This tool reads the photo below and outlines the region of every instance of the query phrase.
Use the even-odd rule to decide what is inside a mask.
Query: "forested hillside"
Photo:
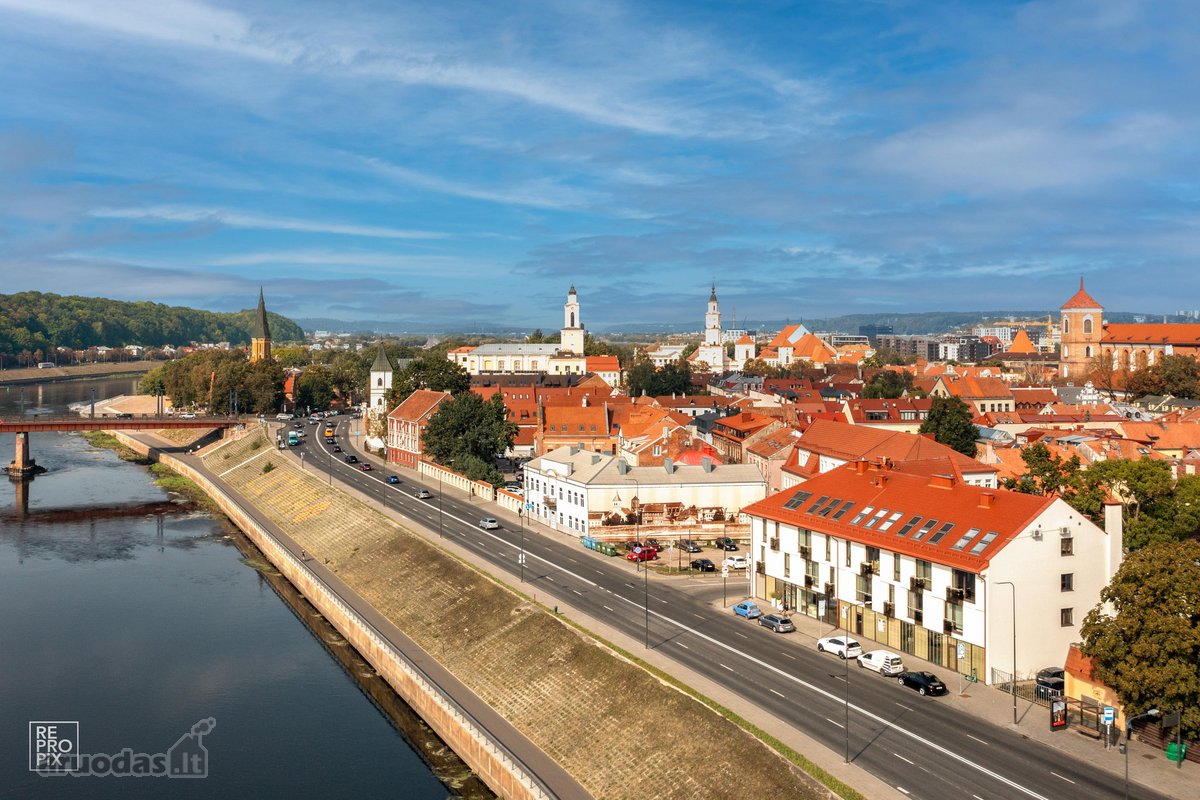
[[[229,342],[236,345],[249,343],[253,309],[230,313],[219,313],[147,302],[129,302],[106,299],[32,292],[0,295],[0,353],[13,354],[64,347],[78,350],[96,346],[120,347],[132,344],[153,347],[186,345],[191,342]],[[272,337],[275,342],[298,341],[303,338],[302,329],[287,318],[268,312]]]

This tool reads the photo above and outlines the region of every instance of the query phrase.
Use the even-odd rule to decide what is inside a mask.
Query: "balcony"
[[[824,594],[829,597],[833,597],[836,593],[835,585],[832,583],[826,583],[824,587]]]
[[[815,578],[811,575],[806,574],[804,577],[804,586],[807,588],[812,588],[816,582]]]
[[[961,604],[965,601],[965,590],[960,588],[949,588],[948,590],[946,599],[948,603]]]
[[[866,577],[877,574],[877,568],[875,562],[868,561],[860,563],[860,569],[859,576]]]
[[[778,552],[780,548],[780,539],[778,537],[769,539],[769,546],[772,551]]]
[[[926,583],[926,579],[914,576],[910,578],[910,591],[923,591],[927,588]]]
[[[945,619],[943,629],[945,634],[951,634],[955,633],[955,625],[953,621],[949,619]]]
[[[918,625],[923,623],[923,611],[918,609],[912,611],[913,622]]]
[[[755,572],[761,575],[765,575],[765,564],[761,560],[755,562]]]
[[[800,557],[806,560],[811,560],[811,547],[807,546],[800,546],[799,551]]]
[[[885,602],[883,608],[883,612],[884,616],[890,618],[894,618],[895,612],[894,604],[890,602]]]

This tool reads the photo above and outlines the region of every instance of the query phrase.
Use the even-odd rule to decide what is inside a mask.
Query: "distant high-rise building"
[[[860,325],[858,331],[859,335],[866,336],[870,345],[874,347],[878,346],[878,337],[881,335],[891,335],[895,332],[892,325],[869,324],[865,325]]]

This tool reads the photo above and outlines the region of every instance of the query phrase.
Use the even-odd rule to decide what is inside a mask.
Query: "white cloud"
[[[238,228],[276,230],[375,238],[400,239],[445,239],[446,233],[410,230],[373,226],[345,224],[261,215],[219,208],[201,208],[182,206],[149,206],[132,208],[99,208],[91,211],[89,216],[108,219],[121,219],[192,223],[212,223]]]

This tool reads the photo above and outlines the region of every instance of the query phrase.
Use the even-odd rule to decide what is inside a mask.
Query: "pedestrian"
[[[308,556],[305,550],[301,549],[301,560],[304,561],[308,560]]]

